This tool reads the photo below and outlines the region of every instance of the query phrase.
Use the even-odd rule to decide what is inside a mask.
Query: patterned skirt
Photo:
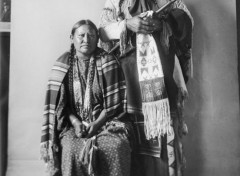
[[[103,136],[102,134],[98,135],[96,143],[98,148],[97,156],[97,172],[96,176],[130,176],[131,151],[130,144],[127,138],[120,134],[116,132],[103,131]],[[87,166],[81,163],[80,156],[85,144],[85,139],[76,137],[73,127],[65,133],[61,139],[62,157],[61,166],[62,176],[89,176]]]

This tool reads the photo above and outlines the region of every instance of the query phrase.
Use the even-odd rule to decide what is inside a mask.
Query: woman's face
[[[95,30],[89,25],[83,25],[76,29],[74,34],[71,38],[76,50],[77,55],[79,56],[83,55],[84,56],[89,56],[93,53],[97,46],[97,35]]]

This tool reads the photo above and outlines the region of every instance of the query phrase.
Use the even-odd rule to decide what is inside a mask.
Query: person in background
[[[181,139],[183,135],[187,133],[187,127],[183,117],[183,112],[184,102],[188,94],[186,84],[192,72],[192,60],[191,55],[192,39],[193,19],[188,9],[182,0],[171,1],[169,0],[106,0],[100,21],[100,31],[101,47],[110,53],[114,53],[118,58],[125,76],[127,88],[127,111],[129,115],[134,121],[134,128],[138,141],[138,145],[133,158],[133,175],[158,176],[182,176],[185,165],[185,161]],[[158,13],[155,12],[165,5],[168,4],[166,8]]]
[[[126,106],[126,87],[123,74],[114,56],[108,54],[101,49],[97,47],[98,38],[98,31],[95,25],[89,20],[81,20],[73,26],[71,34],[71,49],[58,58],[52,69],[51,75],[48,83],[42,128],[41,147],[41,154],[42,158],[47,165],[51,176],[84,176],[93,175],[116,176],[127,176],[130,174],[131,150],[130,146],[131,130],[131,124],[127,117],[122,115]]]

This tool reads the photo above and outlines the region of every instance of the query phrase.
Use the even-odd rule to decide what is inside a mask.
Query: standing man
[[[183,153],[181,140],[183,134],[187,134],[187,127],[183,119],[182,113],[184,102],[187,96],[187,91],[186,84],[192,72],[192,62],[191,58],[192,36],[193,20],[191,15],[185,4],[180,0],[173,1],[169,0],[106,0],[105,6],[103,10],[100,22],[100,31],[101,45],[104,49],[117,55],[125,76],[127,88],[127,112],[133,120],[137,142],[136,149],[134,149],[135,157],[135,162],[139,162],[137,166],[133,162],[133,175],[156,176],[182,176],[185,165],[185,159]],[[169,4],[164,10],[159,13],[153,13],[167,4]],[[140,173],[134,173],[138,169]]]

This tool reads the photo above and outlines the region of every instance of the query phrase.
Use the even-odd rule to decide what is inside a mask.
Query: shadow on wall
[[[219,76],[224,75],[225,70],[221,70],[221,67],[218,68],[217,62],[222,61],[228,56],[228,61],[224,62],[236,62],[234,57],[232,57],[236,47],[236,43],[233,43],[236,39],[235,29],[231,28],[236,26],[236,21],[232,11],[229,11],[224,4],[231,2],[209,1],[204,2],[195,0],[194,2],[190,1],[187,5],[193,17],[195,22],[193,36],[193,79],[190,80],[188,84],[189,96],[189,100],[186,102],[185,117],[189,130],[189,134],[184,139],[184,149],[187,161],[187,167],[185,170],[185,176],[206,176],[206,171],[207,173],[211,167],[208,162],[210,156],[204,151],[215,150],[206,145],[206,138],[214,138],[214,136],[222,135],[217,132],[208,136],[206,132],[206,123],[211,123],[212,120],[218,120],[218,118],[227,118],[225,117],[220,117],[221,112],[220,108],[224,107],[224,101],[220,107],[216,108],[219,104],[218,99],[215,99],[216,93],[214,90],[216,86],[221,86],[225,87],[226,79],[221,83]],[[212,176],[224,174],[220,172],[225,168],[218,168],[221,169],[217,171],[212,169],[211,174]],[[219,47],[219,54],[215,53],[218,48],[215,47]],[[223,66],[222,62],[219,66]],[[216,75],[218,71],[220,75]],[[225,48],[224,51],[220,49]],[[224,52],[223,56],[220,55]],[[217,166],[217,163],[213,168]],[[227,70],[230,71],[231,68]]]
[[[205,43],[207,38],[208,38],[205,27],[202,22],[201,18],[197,12],[196,6],[192,6],[188,3],[188,7],[194,19],[193,43],[193,75],[194,75],[193,79],[190,79],[188,84],[189,98],[186,104],[185,114],[185,118],[189,129],[189,133],[186,137],[184,143],[186,159],[187,159],[187,167],[185,171],[186,175],[190,176],[194,170],[195,176],[200,175],[201,171],[203,168],[203,159],[204,155],[201,149],[202,144],[201,143],[201,130],[202,130],[200,117],[202,116],[201,114],[204,101],[204,94],[201,83],[203,79],[201,72],[202,62],[204,61],[203,54],[205,52],[207,43]]]

